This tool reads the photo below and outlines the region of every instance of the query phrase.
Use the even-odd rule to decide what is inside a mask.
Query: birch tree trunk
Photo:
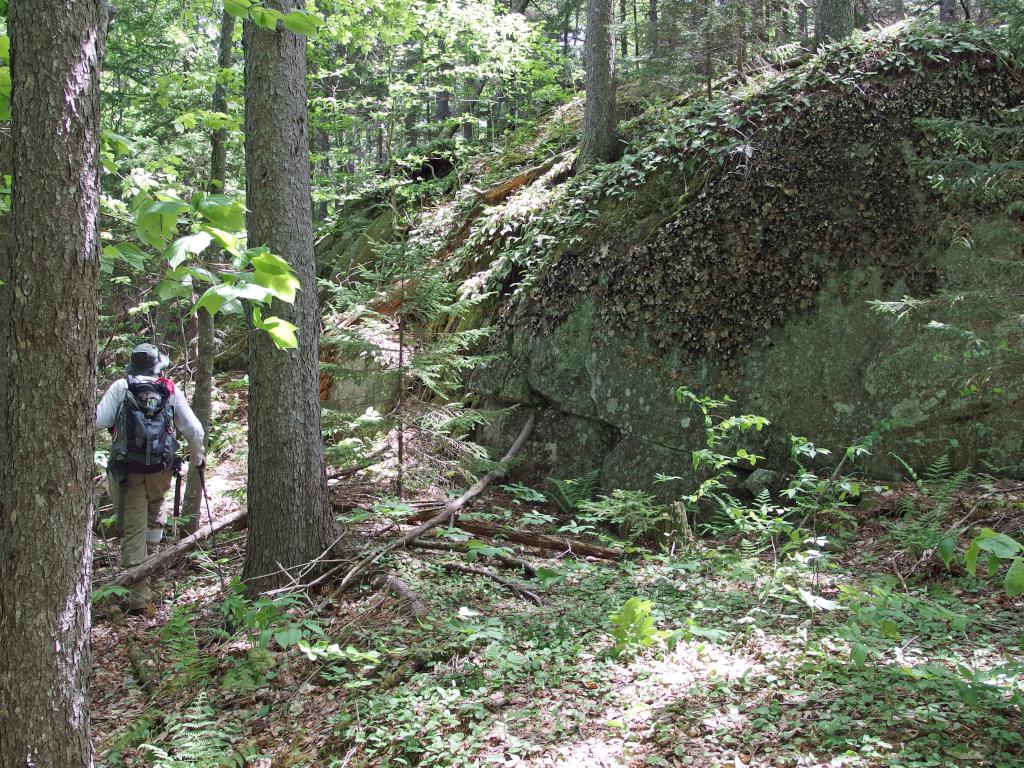
[[[275,300],[267,312],[297,325],[298,350],[279,351],[265,332],[250,333],[250,368],[248,494],[249,526],[243,578],[252,593],[280,585],[285,577],[279,570],[311,561],[334,541],[335,525],[328,500],[321,435],[318,361],[319,327],[312,231],[306,95],[306,39],[281,28],[272,32],[245,21],[242,34],[245,49],[247,225],[250,244],[266,246],[290,263],[302,285],[293,306]],[[266,5],[286,12],[303,6],[301,0],[267,0]]]
[[[13,768],[32,766],[88,767],[92,765],[87,706],[89,658],[93,444],[96,375],[99,248],[97,224],[99,197],[99,79],[106,15],[100,1],[14,0],[9,9],[12,90],[11,167],[13,186],[9,237],[0,264],[0,346],[0,644],[0,767]]]

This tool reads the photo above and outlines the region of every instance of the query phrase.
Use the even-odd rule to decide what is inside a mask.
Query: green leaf
[[[297,348],[296,326],[274,315],[263,320],[262,313],[259,307],[254,307],[252,313],[254,326],[268,333],[278,349],[284,350]]]
[[[1024,558],[1015,557],[1012,562],[1004,580],[1004,586],[1006,593],[1009,597],[1017,597],[1024,593]]]
[[[254,284],[264,287],[278,299],[287,303],[294,303],[296,293],[300,286],[298,279],[292,275],[270,274],[257,270],[253,275]]]
[[[235,286],[226,284],[218,284],[207,289],[194,306],[192,310],[194,314],[203,308],[212,315],[216,315],[227,302],[237,298],[237,290]]]
[[[4,66],[0,68],[0,120],[7,120],[11,119],[10,99],[11,95],[11,82],[10,67]]]
[[[211,235],[216,243],[223,249],[232,255],[236,257],[240,256],[240,241],[238,236],[232,232],[225,231],[219,228],[207,225],[200,225],[199,231],[205,232]]]
[[[241,231],[245,225],[245,210],[243,205],[238,201],[226,195],[212,194],[214,195],[196,195],[192,202],[193,208],[212,224],[216,227],[231,232]]]
[[[948,568],[955,553],[956,543],[956,538],[952,536],[946,536],[938,543],[937,552],[944,565]]]
[[[5,34],[6,35],[0,35],[0,58],[7,62],[10,62],[10,40],[9,36]]]
[[[178,223],[178,215],[190,207],[182,201],[171,200],[152,202],[145,205],[136,212],[136,232],[141,240],[152,247],[162,250],[168,240],[172,238]]]
[[[190,287],[184,284],[179,280],[165,278],[158,283],[154,289],[158,297],[163,301],[170,301],[176,298],[188,299],[192,296],[192,291]]]
[[[204,251],[213,241],[212,235],[206,232],[200,232],[176,239],[164,252],[164,256],[171,268],[176,268],[187,258],[189,254],[198,255]]]
[[[294,33],[315,39],[325,22],[319,15],[307,10],[301,9],[292,11],[283,17],[283,23],[285,28]]]
[[[103,254],[112,261],[122,261],[135,271],[140,271],[144,269],[148,258],[147,254],[135,245],[130,243],[122,243],[103,247]]]
[[[851,660],[856,668],[864,668],[869,654],[869,649],[864,643],[858,642],[851,647]]]
[[[253,22],[259,26],[275,32],[279,21],[283,20],[284,14],[280,11],[276,9],[270,9],[259,6],[254,6],[250,8],[249,15]]]
[[[260,248],[249,249],[246,254],[251,254],[250,259],[250,263],[255,270],[275,274],[293,274],[292,266],[283,258],[270,252],[266,247]]]
[[[121,135],[105,129],[102,133],[102,142],[107,145],[115,155],[121,156],[131,154],[134,150],[134,145],[130,139]]]
[[[894,620],[890,619],[883,619],[879,625],[880,630],[886,638],[894,640],[899,640],[900,636],[898,630],[898,626]]]
[[[274,633],[274,640],[283,648],[287,648],[298,643],[302,638],[303,634],[301,628],[294,626],[287,629]]]
[[[1000,558],[993,554],[990,553],[988,563],[988,574],[989,578],[994,577],[998,572],[1001,562]]]
[[[225,0],[224,7],[225,12],[235,17],[244,19],[248,17],[253,4],[250,0]]]
[[[985,528],[975,540],[981,550],[988,552],[1002,559],[1007,559],[1016,556],[1024,547],[1014,539],[1004,534]]]
[[[965,567],[967,571],[971,576],[975,576],[977,559],[980,552],[977,539],[977,538],[973,540],[965,553]]]

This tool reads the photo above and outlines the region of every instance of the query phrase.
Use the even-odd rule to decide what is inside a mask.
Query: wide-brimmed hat
[[[165,355],[161,354],[155,345],[147,343],[143,343],[134,348],[131,354],[130,362],[125,371],[126,375],[156,375],[170,364],[169,358]]]

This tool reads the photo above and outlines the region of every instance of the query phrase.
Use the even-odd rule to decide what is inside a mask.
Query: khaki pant
[[[162,539],[166,516],[162,509],[163,500],[172,483],[172,471],[150,474],[128,474],[120,486],[108,472],[108,486],[114,509],[118,509],[120,493],[124,491],[124,508],[123,531],[121,535],[121,551],[122,567],[127,569],[139,564],[155,549]],[[140,608],[152,600],[148,578],[129,586],[129,604],[131,608]]]

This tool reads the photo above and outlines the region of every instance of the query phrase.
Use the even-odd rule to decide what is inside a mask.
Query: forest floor
[[[92,725],[99,766],[260,766],[587,766],[1019,766],[1024,764],[1022,598],[1007,598],[998,579],[971,578],[954,562],[951,572],[927,548],[934,535],[968,513],[977,524],[1012,532],[1024,526],[1024,486],[992,482],[955,487],[943,506],[932,504],[921,482],[868,494],[833,528],[829,545],[808,561],[776,557],[777,542],[720,530],[716,539],[680,543],[669,553],[604,540],[624,551],[621,560],[607,561],[489,541],[444,527],[433,540],[469,546],[471,552],[405,549],[384,560],[381,569],[400,576],[424,606],[427,618],[417,620],[408,602],[368,585],[348,593],[286,594],[249,601],[235,588],[221,589],[213,560],[233,579],[240,572],[245,533],[232,532],[168,571],[155,583],[161,606],[155,619],[128,618],[105,601],[97,603],[93,634]],[[359,547],[400,527],[411,510],[397,502],[352,504],[387,496],[383,486],[352,479],[336,488],[340,517]],[[505,486],[479,499],[465,519],[497,520],[525,531],[557,528],[559,513],[516,486]],[[216,515],[244,502],[244,451],[233,433],[213,466]],[[504,569],[502,576],[540,595],[538,606],[485,577],[446,570],[444,563],[495,568],[498,553],[524,558],[540,569],[534,577]],[[623,632],[616,645],[614,613]]]

